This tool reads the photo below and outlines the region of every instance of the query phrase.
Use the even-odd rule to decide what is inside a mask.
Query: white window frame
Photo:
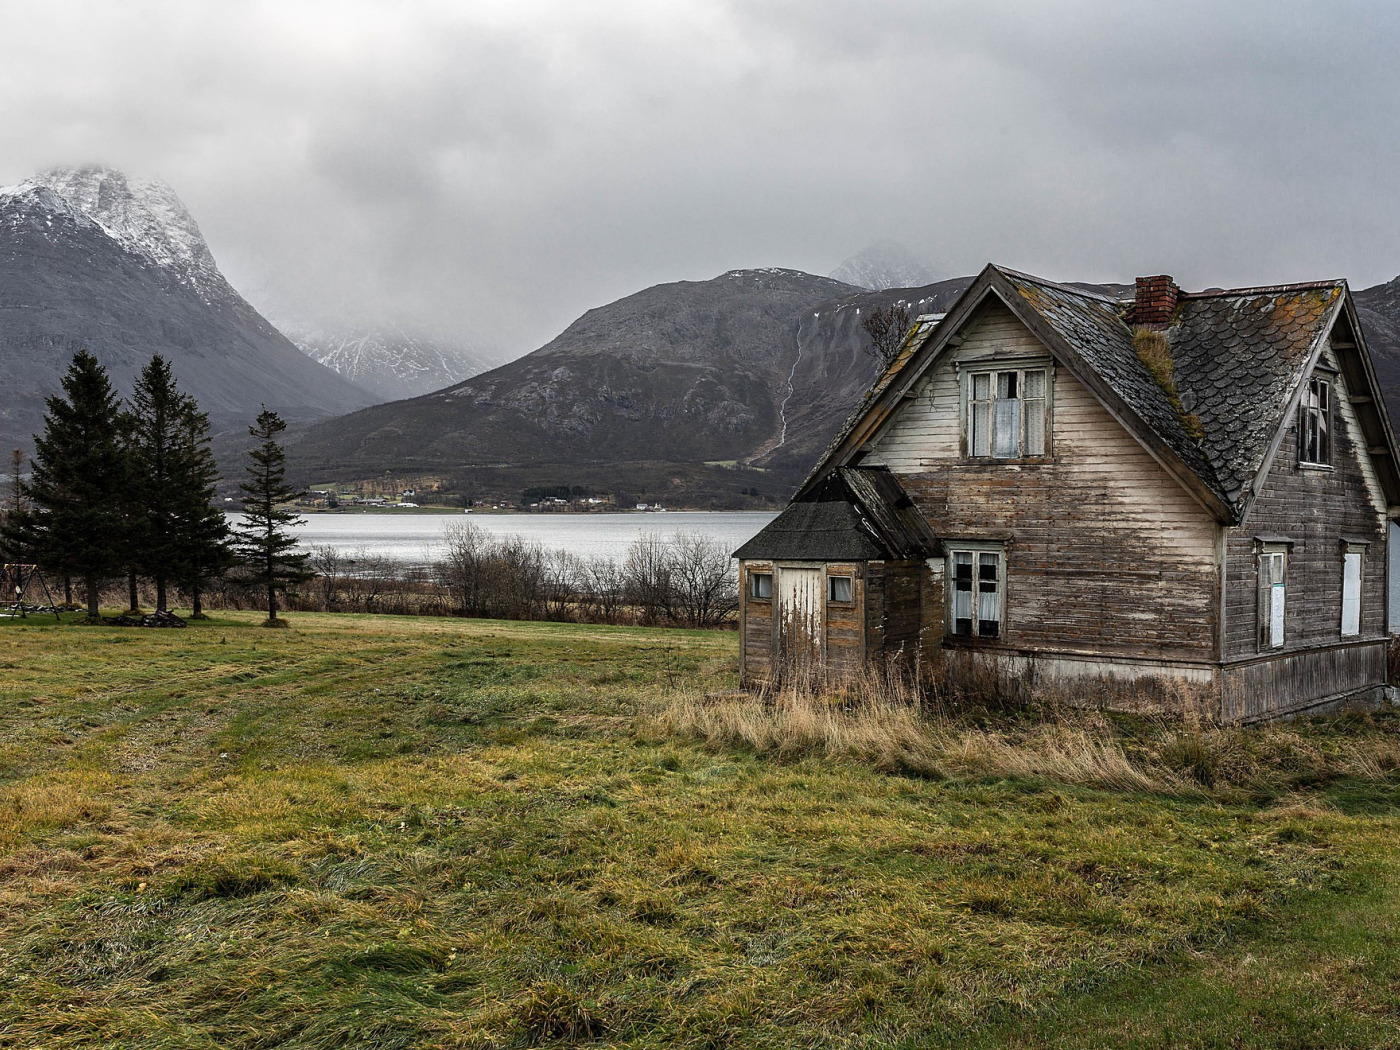
[[[1047,459],[1051,454],[1053,368],[1051,362],[1038,358],[1033,361],[989,361],[984,364],[960,364],[964,446],[967,458],[1010,461]],[[1014,449],[997,440],[1007,429],[997,425],[1009,415],[1015,418],[1016,443]],[[1041,376],[1041,391],[1038,397],[1025,397],[1027,375],[1037,373]],[[1028,452],[1033,438],[1032,421],[1036,417],[1040,422],[1040,450]],[[1014,396],[1001,396],[1009,385]],[[1032,406],[1039,404],[1038,413]]]
[[[951,638],[999,640],[1006,637],[1007,616],[1006,597],[1006,565],[1004,544],[996,542],[972,541],[948,541],[945,568],[945,634]],[[958,583],[957,568],[961,556],[969,557],[972,571],[969,612],[981,613],[982,577],[979,572],[987,556],[995,559],[994,585],[997,617],[994,621],[983,620],[980,615],[958,617]],[[969,631],[965,633],[958,630],[959,619],[969,619]],[[989,622],[996,622],[995,632],[987,634],[983,625]]]
[[[1257,555],[1258,587],[1258,645],[1261,652],[1282,649],[1287,643],[1287,585],[1289,545],[1281,543],[1262,543]]]
[[[770,570],[750,570],[748,574],[749,582],[749,592],[748,597],[755,600],[771,601],[773,597],[774,571]],[[763,586],[762,581],[766,578],[766,587],[767,593],[761,593]]]
[[[1340,634],[1342,638],[1359,637],[1363,626],[1363,599],[1366,544],[1344,542],[1342,546],[1342,583]],[[1352,565],[1356,565],[1354,575],[1349,571]],[[1354,582],[1354,591],[1349,594]]]
[[[1333,380],[1327,376],[1314,373],[1308,380],[1299,403],[1297,418],[1298,438],[1298,455],[1300,465],[1311,467],[1326,467],[1332,464],[1333,425]]]

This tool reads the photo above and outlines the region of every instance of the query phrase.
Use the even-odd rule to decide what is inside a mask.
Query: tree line
[[[88,621],[99,621],[102,591],[124,578],[130,611],[139,612],[138,580],[153,586],[157,616],[168,616],[174,590],[188,597],[192,617],[202,618],[206,595],[222,606],[262,605],[270,626],[282,625],[278,607],[429,613],[514,619],[574,620],[712,627],[725,622],[737,607],[737,585],[729,553],[713,539],[699,534],[637,537],[620,561],[547,550],[518,536],[493,537],[471,522],[455,522],[447,530],[444,558],[432,567],[406,567],[373,557],[350,558],[330,548],[300,552],[290,528],[302,521],[288,506],[300,493],[286,482],[281,418],[265,408],[250,428],[240,527],[231,529],[215,499],[220,478],[212,451],[209,419],[192,396],[180,390],[167,361],[156,354],[141,372],[129,400],[122,402],[102,365],[86,350],[76,353],[62,382],[62,393],[49,397],[28,480],[22,480],[18,454],[13,469],[11,505],[0,524],[0,553],[5,561],[31,564],[65,582],[66,603],[72,607],[72,581],[85,587]]]
[[[212,451],[209,419],[194,397],[180,390],[167,361],[158,354],[141,370],[129,401],[121,401],[104,367],[87,350],[79,350],[63,378],[61,393],[47,398],[43,434],[36,435],[29,479],[21,481],[16,459],[13,502],[0,525],[4,560],[38,565],[43,572],[65,580],[65,598],[70,605],[72,580],[84,586],[88,620],[100,620],[99,597],[104,583],[125,576],[131,610],[138,610],[138,578],[154,584],[156,613],[168,614],[171,589],[178,588],[189,597],[192,617],[201,618],[205,588],[234,571],[242,584],[259,586],[267,598],[268,624],[277,624],[277,594],[289,584],[309,578],[305,555],[292,549],[296,540],[285,530],[297,519],[281,506],[297,494],[285,481],[285,458],[277,439],[286,424],[265,408],[248,432],[259,443],[251,450],[244,483],[244,524],[232,530],[215,502],[219,473]]]

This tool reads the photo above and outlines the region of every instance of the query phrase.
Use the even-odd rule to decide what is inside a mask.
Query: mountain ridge
[[[0,441],[27,450],[42,424],[45,397],[57,392],[73,352],[86,347],[106,366],[120,392],[129,392],[136,375],[154,352],[166,356],[183,388],[197,397],[218,430],[245,426],[264,403],[294,420],[331,416],[372,403],[373,397],[302,354],[225,281],[189,213],[164,183],[151,207],[136,196],[131,183],[110,169],[55,169],[0,192],[0,373],[8,377],[7,397],[0,402]],[[185,216],[163,241],[153,230],[177,211]],[[53,189],[63,185],[72,197]]]

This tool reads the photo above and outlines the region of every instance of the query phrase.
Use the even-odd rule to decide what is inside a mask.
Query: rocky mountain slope
[[[0,374],[6,378],[5,398],[0,399],[0,444],[29,449],[31,436],[41,427],[44,397],[55,392],[74,351],[85,346],[105,364],[120,390],[128,391],[137,372],[156,351],[168,357],[183,388],[194,394],[218,428],[243,428],[264,403],[292,419],[311,419],[345,412],[372,403],[376,398],[304,355],[251,307],[222,277],[195,222],[170,188],[156,181],[136,181],[108,168],[91,167],[50,171],[0,191]]]
[[[943,309],[967,284],[966,278],[911,291],[869,292],[796,270],[735,270],[710,281],[662,284],[587,313],[543,348],[518,360],[427,396],[379,406],[310,427],[289,450],[293,464],[304,478],[364,477],[389,471],[447,473],[467,491],[508,494],[524,483],[588,483],[609,491],[620,489],[673,501],[755,490],[781,499],[801,476],[874,376],[876,361],[865,353],[861,317],[876,306],[905,299],[914,313]]]
[[[489,366],[474,353],[465,347],[395,329],[356,330],[305,327],[283,323],[278,326],[303,353],[384,401],[416,397],[460,382],[486,370]]]

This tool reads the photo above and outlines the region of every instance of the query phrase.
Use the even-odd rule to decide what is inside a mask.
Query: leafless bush
[[[605,623],[619,623],[625,595],[625,580],[622,568],[614,559],[597,557],[583,563],[580,586],[589,617]]]
[[[699,533],[685,532],[666,540],[654,534],[642,534],[630,545],[623,566],[624,595],[645,623],[669,622],[694,627],[714,627],[732,614],[738,603],[737,580],[729,553],[717,540]]]
[[[331,545],[319,545],[312,549],[308,564],[316,576],[310,585],[318,596],[321,611],[330,612],[336,607],[337,597],[337,589],[340,584],[345,560],[339,549]]]

